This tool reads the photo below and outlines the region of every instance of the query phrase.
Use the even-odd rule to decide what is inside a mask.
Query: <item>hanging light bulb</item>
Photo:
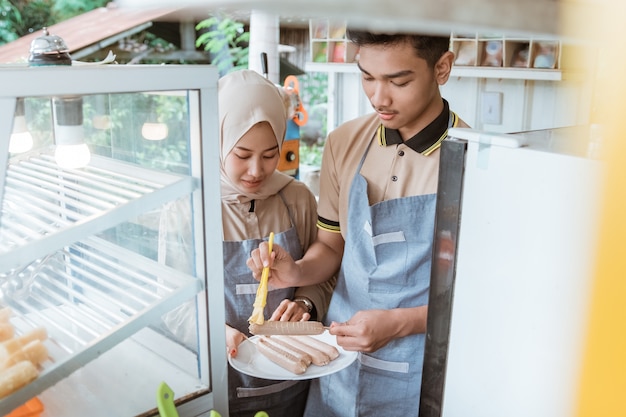
[[[109,99],[108,95],[97,95],[94,99],[94,104],[95,114],[92,118],[92,123],[94,128],[101,130],[105,130],[110,129],[111,125],[111,118],[109,114]]]
[[[25,115],[24,102],[24,98],[18,98],[16,104],[16,109],[13,124],[13,128],[9,144],[9,153],[21,153],[29,151],[33,145],[33,139],[31,134],[27,128]]]
[[[144,139],[151,140],[161,140],[165,139],[168,135],[168,126],[164,123],[146,121],[142,127],[142,135]]]
[[[89,149],[84,141],[83,112],[82,108],[83,102],[82,97],[59,97],[53,99],[54,105],[54,130],[56,147],[55,150],[55,161],[61,168],[70,169],[82,168],[90,163],[91,155]]]
[[[156,141],[165,139],[168,135],[168,128],[167,124],[160,122],[154,108],[155,103],[153,98],[149,98],[150,113],[147,119],[143,125],[141,132],[144,139]]]

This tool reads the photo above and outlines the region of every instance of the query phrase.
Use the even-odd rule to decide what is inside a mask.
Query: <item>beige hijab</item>
[[[219,80],[218,97],[220,128],[220,156],[221,190],[223,202],[246,203],[252,200],[263,199],[276,194],[290,182],[294,179],[278,171],[274,172],[257,192],[251,194],[245,193],[236,187],[227,176],[224,169],[224,160],[245,133],[256,124],[264,121],[269,123],[275,135],[280,152],[285,137],[287,118],[287,111],[283,97],[278,88],[268,80],[253,70],[240,70],[225,75]]]

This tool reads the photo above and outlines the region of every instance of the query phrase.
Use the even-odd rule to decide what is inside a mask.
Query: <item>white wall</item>
[[[452,110],[475,129],[509,133],[522,131],[587,124],[589,120],[590,106],[590,94],[583,84],[577,81],[568,80],[556,81],[543,81],[485,78],[471,78],[451,77],[447,84],[441,88],[442,94],[449,102]],[[497,92],[502,93],[501,124],[484,124],[481,116],[482,92]]]
[[[361,87],[361,74],[354,72],[347,72],[343,73],[329,73],[328,82],[329,93],[328,94],[328,117],[327,122],[329,131],[346,121],[373,111],[371,106]]]
[[[578,125],[589,123],[591,96],[590,89],[580,80],[575,79],[555,81],[460,77],[451,77],[446,85],[441,88],[443,97],[449,101],[451,109],[473,128],[483,130],[506,133]],[[353,72],[329,72],[329,95],[328,118],[329,130],[350,119],[372,111],[371,107],[361,88],[360,74]],[[483,123],[480,110],[483,92],[500,92],[502,96],[501,124],[489,124]]]

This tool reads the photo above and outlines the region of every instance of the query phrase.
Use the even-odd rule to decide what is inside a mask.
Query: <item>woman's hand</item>
[[[238,352],[238,347],[243,341],[247,339],[246,335],[226,324],[226,338],[227,354],[233,358],[237,356]]]
[[[254,278],[258,281],[261,279],[263,269],[266,265],[270,267],[268,283],[272,286],[278,288],[285,288],[298,286],[299,268],[289,253],[277,244],[274,243],[272,253],[269,253],[268,243],[264,241],[258,247],[251,252],[251,256],[245,263],[252,272]]]
[[[311,316],[301,304],[288,299],[283,300],[272,314],[269,320],[282,321],[306,321],[310,320]]]

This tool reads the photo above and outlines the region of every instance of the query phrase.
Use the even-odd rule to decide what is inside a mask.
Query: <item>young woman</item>
[[[248,319],[251,315],[258,285],[245,263],[250,254],[272,231],[275,235],[274,242],[281,245],[295,259],[299,259],[316,238],[317,209],[315,197],[305,184],[276,170],[286,130],[287,109],[282,91],[258,73],[248,70],[241,70],[226,75],[219,80],[219,105],[221,160],[221,176],[226,314],[226,336],[229,355],[236,356],[238,346],[248,335]],[[299,416],[303,414],[309,386],[308,381],[276,381],[253,378],[229,368],[229,416],[252,416],[258,411],[264,410],[271,416]],[[290,302],[287,309],[283,300],[294,300],[295,287],[279,289],[270,288],[265,309],[266,320],[280,306],[280,320],[308,319],[309,315],[299,303]],[[332,289],[331,282],[318,286],[298,289],[303,295],[313,302],[318,312],[325,312]]]

